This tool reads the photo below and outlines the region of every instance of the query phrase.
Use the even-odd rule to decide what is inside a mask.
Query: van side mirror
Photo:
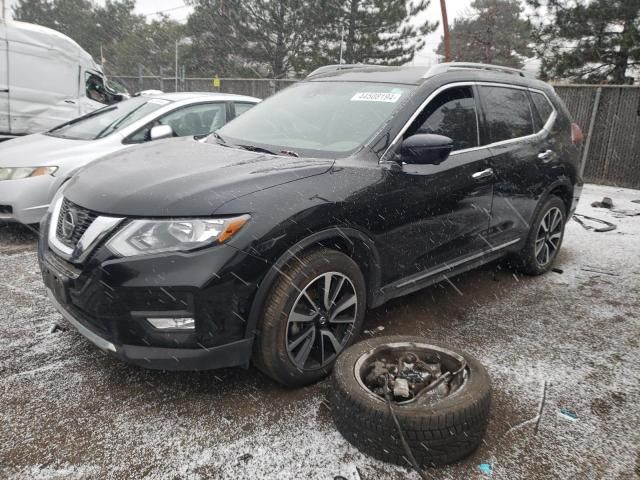
[[[151,141],[156,140],[173,137],[174,133],[170,125],[157,125],[152,127],[150,131],[149,137]]]
[[[447,159],[453,148],[453,140],[445,136],[433,134],[416,134],[407,138],[402,142],[400,152],[400,160],[405,163],[410,164],[429,164],[438,165]]]

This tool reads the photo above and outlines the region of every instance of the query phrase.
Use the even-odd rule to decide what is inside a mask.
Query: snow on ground
[[[74,330],[50,333],[51,324],[61,320],[44,295],[35,254],[35,235],[23,228],[0,227],[0,440],[0,478],[72,479],[99,478],[192,479],[218,478],[329,479],[418,479],[410,470],[372,460],[348,444],[333,427],[327,397],[329,382],[297,390],[283,389],[254,370],[229,369],[215,372],[183,373],[145,371],[103,355]],[[640,216],[625,216],[620,211],[640,211],[640,191],[589,185],[585,189],[577,212],[614,222],[618,229],[604,234],[586,230],[574,221],[569,223],[557,267],[563,271],[534,278],[514,274],[499,263],[460,276],[454,282],[461,295],[449,285],[438,285],[390,303],[368,313],[364,329],[384,328],[383,334],[421,334],[466,349],[486,365],[491,375],[494,395],[489,429],[483,445],[472,457],[456,465],[427,471],[436,479],[488,478],[478,468],[479,463],[491,463],[494,479],[583,478],[632,479],[640,475]],[[605,195],[614,199],[614,211],[589,207]],[[563,408],[576,414],[575,421],[560,413]]]

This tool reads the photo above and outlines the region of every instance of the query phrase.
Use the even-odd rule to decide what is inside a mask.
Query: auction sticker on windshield
[[[365,101],[384,102],[393,103],[397,102],[402,95],[398,93],[374,92],[357,92],[351,99],[351,101]]]

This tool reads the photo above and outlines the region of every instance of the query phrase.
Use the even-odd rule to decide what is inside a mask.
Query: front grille
[[[0,214],[12,214],[13,212],[12,206],[6,205],[0,205]]]
[[[91,211],[77,205],[65,198],[64,197],[61,207],[56,228],[56,235],[59,241],[68,247],[73,249],[87,229],[93,222],[98,215]],[[69,220],[73,220],[71,224]]]

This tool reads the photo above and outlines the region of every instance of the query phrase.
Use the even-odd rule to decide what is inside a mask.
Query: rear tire
[[[511,264],[520,271],[529,275],[540,275],[550,270],[561,247],[564,234],[566,219],[566,207],[563,201],[558,197],[551,194],[537,214],[531,226],[524,248],[512,257]]]
[[[264,373],[285,386],[301,386],[316,382],[329,374],[339,353],[353,342],[362,327],[366,306],[366,290],[364,277],[357,264],[348,256],[338,251],[327,249],[316,249],[300,255],[293,260],[274,284],[267,299],[263,317],[259,321],[253,362]]]

